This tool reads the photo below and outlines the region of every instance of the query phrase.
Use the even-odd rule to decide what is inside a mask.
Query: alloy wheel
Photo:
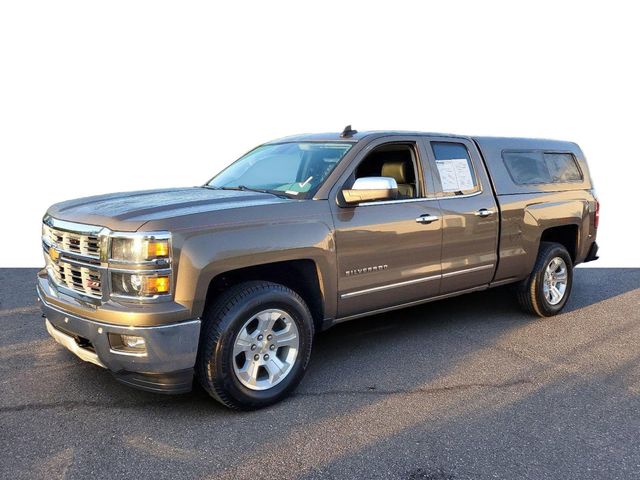
[[[543,286],[543,290],[546,301],[551,305],[556,305],[561,302],[565,295],[568,279],[568,274],[566,262],[560,257],[553,257],[548,264],[544,273]]]
[[[273,387],[283,381],[291,371],[294,365],[298,354],[300,341],[298,328],[292,317],[285,311],[278,309],[269,309],[260,312],[248,320],[240,330],[235,339],[233,351],[233,366],[235,375],[242,385],[252,390],[265,390]]]

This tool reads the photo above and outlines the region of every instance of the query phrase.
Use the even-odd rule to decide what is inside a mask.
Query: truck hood
[[[215,190],[202,187],[191,187],[116,193],[82,198],[61,202],[50,207],[47,213],[54,218],[86,224],[104,226],[113,230],[126,231],[136,231],[147,222],[194,214],[251,206],[275,204],[289,201],[269,194],[246,191]]]

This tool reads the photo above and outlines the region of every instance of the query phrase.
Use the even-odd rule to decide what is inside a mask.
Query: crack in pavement
[[[18,307],[4,310],[0,310],[0,317],[7,316],[25,314],[39,313],[41,311],[39,306],[26,306],[24,307]]]
[[[153,401],[135,402],[117,401],[96,401],[74,400],[46,403],[30,403],[10,406],[0,407],[0,414],[25,411],[40,411],[52,409],[62,408],[70,410],[83,407],[88,408],[128,409],[142,408],[151,406],[164,407],[171,407],[181,403],[190,403],[193,399],[177,399],[174,401],[161,400]]]
[[[464,390],[475,388],[507,388],[534,383],[529,379],[519,379],[510,382],[500,383],[473,383],[424,388],[408,389],[384,390],[377,389],[375,386],[369,387],[365,390],[331,390],[319,392],[299,392],[293,393],[293,397],[302,396],[346,395],[409,395],[434,394],[444,392]]]
[[[164,408],[173,407],[177,404],[192,403],[197,400],[189,398],[170,400],[155,400],[140,402],[114,401],[88,401],[83,400],[77,401],[72,400],[48,403],[30,403],[19,405],[0,407],[0,414],[27,411],[40,411],[61,408],[71,410],[77,408],[93,408],[128,409],[145,408],[151,406]],[[519,379],[511,382],[499,383],[473,383],[426,388],[387,390],[380,390],[375,387],[369,387],[365,390],[360,389],[348,390],[331,390],[315,392],[302,392],[294,393],[292,397],[312,397],[340,395],[426,395],[445,392],[465,390],[475,388],[509,388],[534,383],[528,379]]]

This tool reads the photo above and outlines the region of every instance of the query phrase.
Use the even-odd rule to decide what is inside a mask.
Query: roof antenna
[[[340,135],[341,138],[347,138],[352,136],[357,133],[358,133],[357,130],[353,130],[351,126],[352,125],[347,125],[344,129]]]

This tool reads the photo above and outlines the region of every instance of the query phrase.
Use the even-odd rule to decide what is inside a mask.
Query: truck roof
[[[579,151],[579,147],[573,142],[540,138],[479,136],[432,132],[401,130],[372,130],[368,131],[361,131],[345,137],[339,132],[313,133],[298,134],[284,137],[267,142],[267,144],[274,144],[288,142],[303,142],[307,141],[316,142],[346,142],[355,143],[366,138],[370,139],[388,136],[421,136],[436,137],[459,138],[474,141],[482,145],[483,149],[514,149],[521,148],[554,149],[574,151]]]
[[[480,145],[483,151],[498,149],[502,150],[517,149],[535,149],[556,150],[571,151],[575,153],[579,153],[579,148],[577,144],[573,142],[567,141],[539,138],[509,137],[475,136],[469,137]]]
[[[471,139],[472,137],[460,135],[439,133],[414,131],[392,130],[384,130],[382,131],[360,131],[346,137],[342,136],[341,132],[334,132],[306,134],[301,134],[284,137],[267,142],[267,144],[272,144],[288,142],[303,142],[307,141],[316,142],[320,142],[324,141],[331,142],[344,142],[355,143],[366,138],[370,139],[388,136],[418,135],[423,136],[436,136]]]

